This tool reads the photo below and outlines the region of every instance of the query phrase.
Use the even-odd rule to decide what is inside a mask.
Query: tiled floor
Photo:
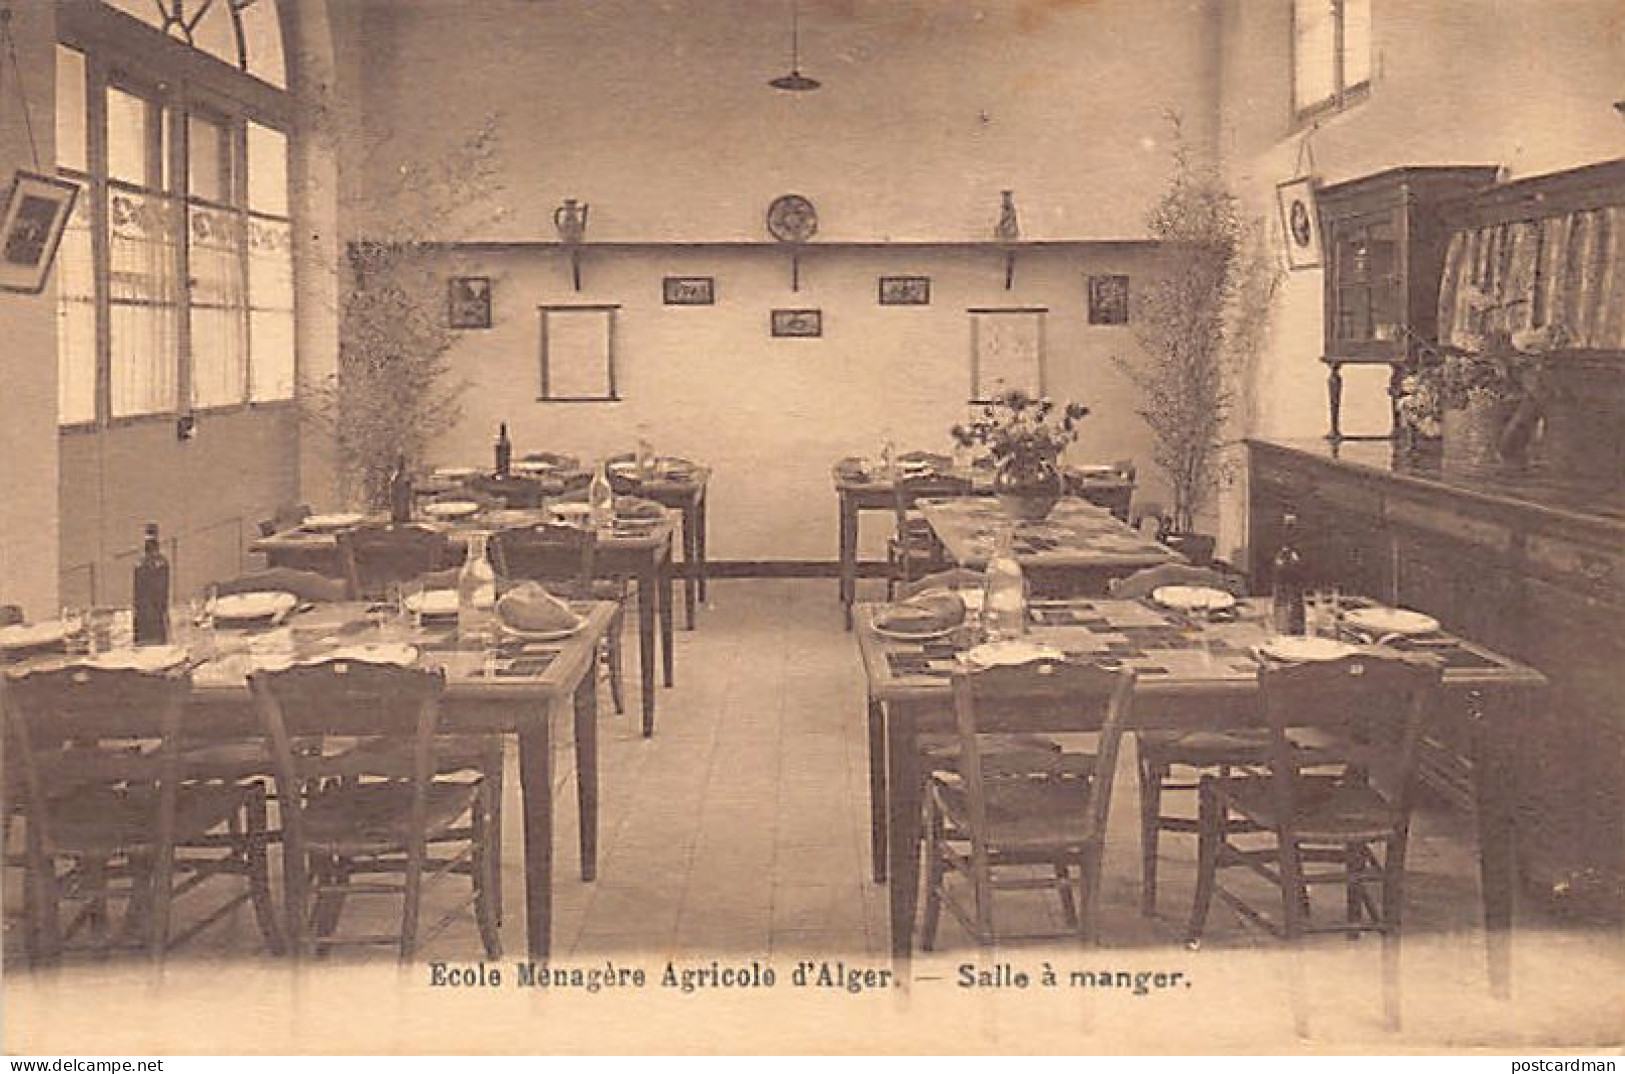
[[[559,964],[601,966],[608,960],[658,969],[670,958],[691,964],[763,962],[782,971],[809,956],[884,967],[887,938],[885,889],[870,882],[863,683],[854,640],[842,631],[833,580],[718,581],[698,632],[678,632],[677,687],[661,691],[656,737],[642,740],[632,714],[616,716],[604,698],[601,737],[601,861],[596,883],[579,882],[569,755],[561,755],[554,942]],[[1521,923],[1517,952],[1518,1000],[1492,1002],[1483,977],[1482,934],[1475,924],[1478,890],[1470,822],[1434,806],[1422,811],[1412,845],[1405,974],[1407,1026],[1402,1039],[1382,1036],[1377,1021],[1377,944],[1336,940],[1312,946],[1305,960],[1318,1040],[1326,1047],[1488,1047],[1618,1043],[1625,1034],[1625,989],[1618,933],[1567,931],[1533,917]],[[1132,1016],[1116,1026],[1112,1047],[1246,1049],[1285,1031],[1281,949],[1217,906],[1202,951],[1188,952],[1178,942],[1192,887],[1194,847],[1176,836],[1165,843],[1159,919],[1140,918],[1134,780],[1126,762],[1114,798],[1101,921],[1103,951],[1087,955],[1066,945],[1012,946],[998,954],[1025,967],[1182,969],[1198,981],[1199,1006],[1157,1009],[1155,999],[1120,1000]],[[950,989],[959,965],[983,958],[945,915],[939,958],[920,960],[918,992],[926,1003],[936,988],[947,1019],[988,1047],[1020,1019],[988,1030],[989,1006],[967,990]],[[247,915],[198,940],[193,957],[172,961],[166,987],[185,989],[233,972],[259,982],[281,970],[257,954],[257,933]],[[62,1014],[48,999],[67,981],[90,988],[120,979],[119,967],[66,969],[40,986],[23,972],[6,980],[15,1029],[23,1012]],[[520,830],[507,824],[504,947],[510,961],[523,949]],[[481,952],[471,921],[460,921],[431,943],[425,960],[476,961]],[[1005,927],[1059,924],[1047,895],[1008,896],[999,905]],[[395,906],[353,900],[344,925],[391,927]],[[921,1016],[890,1007],[869,1014],[885,1019],[893,1046],[911,1040]],[[425,994],[414,976],[399,1000],[404,1011]],[[517,815],[517,778],[509,779],[510,816]],[[333,966],[334,982],[353,968]],[[389,967],[382,953],[369,965]]]

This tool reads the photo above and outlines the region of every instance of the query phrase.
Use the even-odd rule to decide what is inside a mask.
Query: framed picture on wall
[[[1319,267],[1322,263],[1322,249],[1320,228],[1315,195],[1315,179],[1306,176],[1277,185],[1277,198],[1289,267],[1294,270]]]
[[[771,313],[771,333],[772,337],[793,338],[817,338],[822,336],[822,314],[820,309],[774,309]]]
[[[43,289],[74,206],[79,188],[76,183],[20,170],[16,174],[0,220],[0,289],[37,295]]]
[[[449,278],[448,325],[454,329],[490,329],[492,324],[491,281],[489,277],[462,276]]]
[[[662,282],[663,303],[667,305],[690,306],[706,306],[715,304],[715,282],[713,277],[665,277]]]
[[[881,276],[878,285],[878,300],[880,305],[929,305],[931,282],[930,277],[920,276]]]
[[[1127,275],[1108,274],[1104,275],[1090,275],[1087,280],[1088,290],[1088,323],[1095,325],[1123,325],[1129,323],[1129,279]]]

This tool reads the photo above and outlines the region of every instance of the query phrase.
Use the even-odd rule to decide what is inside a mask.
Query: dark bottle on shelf
[[[148,523],[145,529],[145,545],[143,555],[134,568],[132,601],[134,642],[138,645],[162,645],[169,641],[170,564],[161,549],[158,524]]]
[[[401,453],[398,457],[397,462],[389,477],[389,491],[391,518],[392,524],[401,525],[410,522],[412,514],[413,496],[413,489],[411,476],[408,470],[405,453]]]
[[[1272,591],[1273,598],[1272,625],[1276,633],[1286,635],[1303,635],[1306,629],[1304,568],[1301,556],[1295,546],[1298,540],[1296,515],[1288,514],[1283,517],[1281,541],[1273,560]]]
[[[508,435],[508,428],[505,422],[499,424],[499,432],[495,442],[494,451],[494,471],[497,476],[507,476],[510,470],[512,451],[512,445]]]

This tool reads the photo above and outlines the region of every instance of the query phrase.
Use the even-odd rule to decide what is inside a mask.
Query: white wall
[[[20,603],[30,618],[47,618],[57,611],[57,381],[54,284],[40,296],[0,292],[0,401],[0,603]],[[7,187],[16,168],[49,173],[54,169],[54,6],[46,3],[11,4],[11,20],[40,163],[34,162],[10,57],[5,57],[6,85],[0,99],[0,189]]]
[[[713,465],[710,554],[728,560],[833,560],[836,550],[836,507],[829,466],[845,454],[875,455],[888,428],[901,448],[950,450],[949,427],[964,418],[969,388],[969,306],[1047,306],[1049,392],[1094,408],[1070,457],[1079,462],[1148,457],[1144,427],[1135,415],[1135,393],[1110,358],[1138,354],[1131,327],[1088,325],[1085,277],[1091,273],[1128,273],[1132,297],[1164,256],[1153,247],[1104,244],[1024,252],[1017,261],[1014,291],[1004,291],[1004,258],[994,249],[826,249],[803,254],[800,292],[791,292],[789,256],[774,248],[587,251],[581,293],[571,290],[567,260],[554,250],[526,250],[448,258],[445,270],[492,276],[494,295],[493,329],[464,332],[454,352],[454,376],[468,383],[463,420],[435,453],[441,463],[486,464],[498,422],[507,420],[518,452],[555,449],[593,457],[630,449],[642,423],[658,449]],[[619,403],[539,403],[539,304],[621,303],[616,332]],[[933,303],[927,307],[878,306],[877,276],[884,274],[931,275]],[[716,306],[670,307],[661,304],[662,275],[711,275],[717,279]],[[773,308],[822,308],[825,334],[819,339],[774,339],[769,336],[769,311]],[[867,527],[867,554],[878,555],[883,524]]]

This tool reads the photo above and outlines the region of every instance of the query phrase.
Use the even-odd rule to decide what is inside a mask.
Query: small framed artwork
[[[1277,185],[1277,198],[1289,267],[1294,270],[1319,267],[1322,263],[1321,233],[1315,197],[1315,179],[1306,176]]]
[[[773,309],[771,313],[771,333],[772,337],[793,338],[817,338],[822,336],[822,312],[818,309]]]
[[[491,281],[489,277],[452,277],[449,282],[448,325],[454,329],[488,329],[492,327],[492,308]]]
[[[0,218],[0,289],[36,295],[43,290],[79,191],[77,184],[56,178],[18,170]]]
[[[714,277],[665,277],[662,282],[663,301],[664,305],[689,306],[707,306],[715,304],[715,284]]]
[[[920,276],[881,276],[878,285],[878,300],[880,305],[929,305],[931,282],[930,277]]]
[[[1088,280],[1088,323],[1095,325],[1123,325],[1129,323],[1129,276],[1111,274],[1107,275],[1089,275]]]

